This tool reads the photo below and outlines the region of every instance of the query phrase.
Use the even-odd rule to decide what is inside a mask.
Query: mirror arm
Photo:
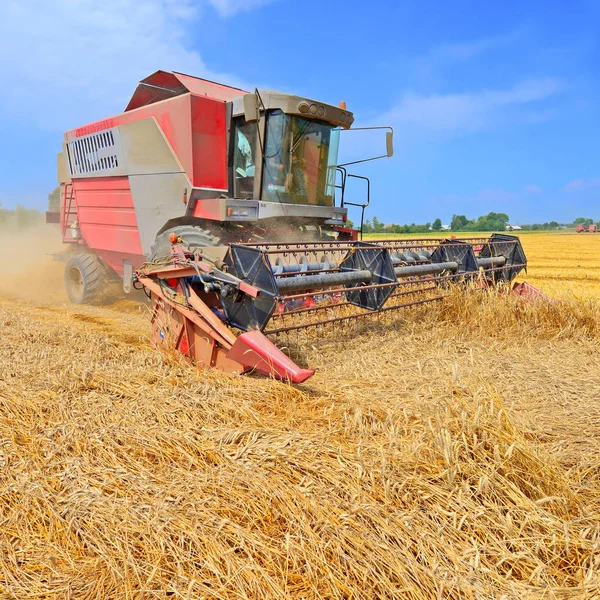
[[[340,128],[341,132],[345,131],[376,130],[386,129],[386,154],[369,158],[359,160],[340,164],[339,167],[343,167],[347,166],[380,159],[383,158],[391,158],[393,155],[393,128],[390,126],[375,126],[371,127],[359,127],[345,130]]]
[[[338,167],[345,167],[347,166],[365,162],[376,160],[383,158],[388,158],[388,154],[384,155],[383,155],[365,159],[349,162],[338,165]]]

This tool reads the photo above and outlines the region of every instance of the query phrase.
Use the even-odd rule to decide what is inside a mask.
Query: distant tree
[[[48,211],[60,211],[60,188],[58,185],[53,191],[48,194]]]
[[[487,217],[492,220],[496,220],[505,224],[507,224],[510,219],[507,213],[497,213],[491,212],[489,213],[488,213]]]
[[[491,212],[486,215],[479,217],[471,230],[482,231],[504,231],[509,220],[509,216],[504,213],[499,213]]]
[[[8,226],[14,230],[21,230],[44,223],[44,214],[36,209],[28,209],[21,205],[17,205],[14,210],[9,210],[0,207],[0,226]]]
[[[375,233],[379,233],[383,232],[384,228],[384,223],[382,223],[375,215],[373,218],[373,230]]]
[[[593,219],[589,218],[579,217],[580,218],[576,218],[573,222],[573,225],[577,226],[578,225],[590,225],[594,223]]]
[[[554,230],[559,229],[563,226],[554,220],[549,222],[528,224],[523,224],[522,227],[523,230],[535,230],[539,231],[544,230]]]
[[[435,231],[437,231],[441,230],[442,224],[442,222],[440,218],[436,218],[433,223],[432,225],[432,229]]]
[[[43,223],[43,214],[39,211],[35,209],[28,209],[21,205],[17,205],[13,213],[17,229],[19,230],[34,226]]]
[[[14,211],[14,215],[16,222],[17,229],[22,229],[27,226],[27,215],[25,207],[21,205],[17,205]]]
[[[469,221],[465,215],[453,215],[451,222],[451,229],[458,231],[463,229],[468,225]]]
[[[468,222],[461,229],[464,231],[481,231],[481,229],[482,225],[478,218],[477,220],[468,220]]]
[[[368,233],[373,232],[373,228],[370,220],[368,219],[367,218],[364,222],[363,227],[363,231],[364,233]]]

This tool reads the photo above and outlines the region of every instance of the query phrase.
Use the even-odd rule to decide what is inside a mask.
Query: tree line
[[[450,225],[450,229],[454,231],[495,231],[504,230],[509,221],[509,216],[504,213],[499,213],[491,212],[476,219],[470,220],[464,215],[453,215]],[[402,225],[394,224],[386,224],[380,221],[376,215],[372,220],[367,219],[364,224],[363,228],[363,232],[370,233],[422,233],[430,231],[440,231],[444,228],[441,219],[437,218],[431,222],[420,224],[415,223]]]
[[[21,230],[37,226],[45,223],[45,214],[36,209],[28,209],[22,205],[18,205],[13,209],[3,208],[0,203],[0,229],[8,229]]]
[[[509,214],[492,212],[471,220],[464,215],[453,215],[448,228],[453,231],[475,231],[480,232],[505,231],[510,221]],[[376,215],[372,220],[368,219],[364,222],[363,232],[368,233],[422,233],[447,229],[443,227],[441,219],[437,217],[434,221],[421,224],[409,224],[399,225],[394,223],[386,224],[380,221]],[[595,222],[592,218],[578,217],[572,223],[562,224],[553,220],[549,222],[526,224],[521,225],[522,230],[550,230],[579,225],[589,225]]]
[[[4,208],[0,202],[0,228],[5,229],[9,228],[17,230],[21,230],[45,224],[45,214],[37,209],[33,208],[27,208],[20,204],[13,209]],[[53,211],[60,211],[60,188],[56,187],[53,191],[48,194],[48,210]]]

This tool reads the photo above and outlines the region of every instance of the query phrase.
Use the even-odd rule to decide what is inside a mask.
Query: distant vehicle
[[[595,233],[599,230],[597,224],[584,225],[580,224],[581,225],[577,225],[576,229],[577,233],[589,232],[590,233]]]

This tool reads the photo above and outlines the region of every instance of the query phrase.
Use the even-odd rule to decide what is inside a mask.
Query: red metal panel
[[[191,96],[191,109],[193,172],[193,185],[197,187],[205,187],[219,189],[228,189],[227,169],[226,138],[226,107],[225,103],[197,96]]]
[[[96,250],[96,254],[100,256],[108,266],[112,268],[118,275],[122,277],[124,272],[123,265],[123,260],[129,260],[132,264],[134,270],[139,269],[145,261],[145,257],[137,254],[129,254],[121,252],[102,250]]]
[[[73,184],[77,206],[78,220],[82,237],[89,248],[99,252],[115,252],[121,255],[131,255],[143,258],[143,255],[128,177],[105,177],[73,180]],[[122,273],[122,261],[115,257],[111,257],[111,261],[116,267],[111,264],[117,272]]]
[[[110,118],[77,128],[74,132],[74,138],[80,137],[101,131],[111,128],[115,126],[115,124],[112,118]]]
[[[236,338],[201,299],[192,292],[194,310],[177,304],[161,293],[161,289],[153,279],[143,276],[138,279],[151,293],[153,307],[152,318],[152,339],[156,346],[168,351],[174,349],[178,350],[201,366],[209,366],[226,372],[237,373],[253,370],[268,376],[295,383],[301,383],[313,375],[315,370],[300,368],[265,336],[259,331],[246,332]]]
[[[172,73],[164,71],[157,71],[140,82],[125,109],[125,112],[156,102],[189,92],[184,86]]]
[[[302,383],[316,372],[312,369],[303,369],[297,365],[276,346],[260,331],[255,330],[240,334],[226,356],[231,360],[238,361],[247,368],[254,369],[263,374],[294,383]]]
[[[169,71],[159,70],[143,79],[139,82],[154,86],[175,91],[179,87],[183,85],[175,75]]]
[[[211,98],[216,100],[225,101],[247,93],[243,90],[204,79],[180,73],[163,71],[159,70],[141,81],[126,108],[126,112],[146,105],[189,92],[196,95]]]
[[[226,101],[230,100],[234,98],[248,93],[246,91],[204,79],[176,72],[174,72],[175,77],[193,94],[210,98],[217,100]]]
[[[64,136],[67,141],[72,140],[79,136],[150,117],[155,117],[159,126],[173,149],[184,170],[194,186],[221,189],[228,189],[226,146],[226,106],[224,101],[186,94],[171,99],[141,107],[116,116],[68,131]]]

